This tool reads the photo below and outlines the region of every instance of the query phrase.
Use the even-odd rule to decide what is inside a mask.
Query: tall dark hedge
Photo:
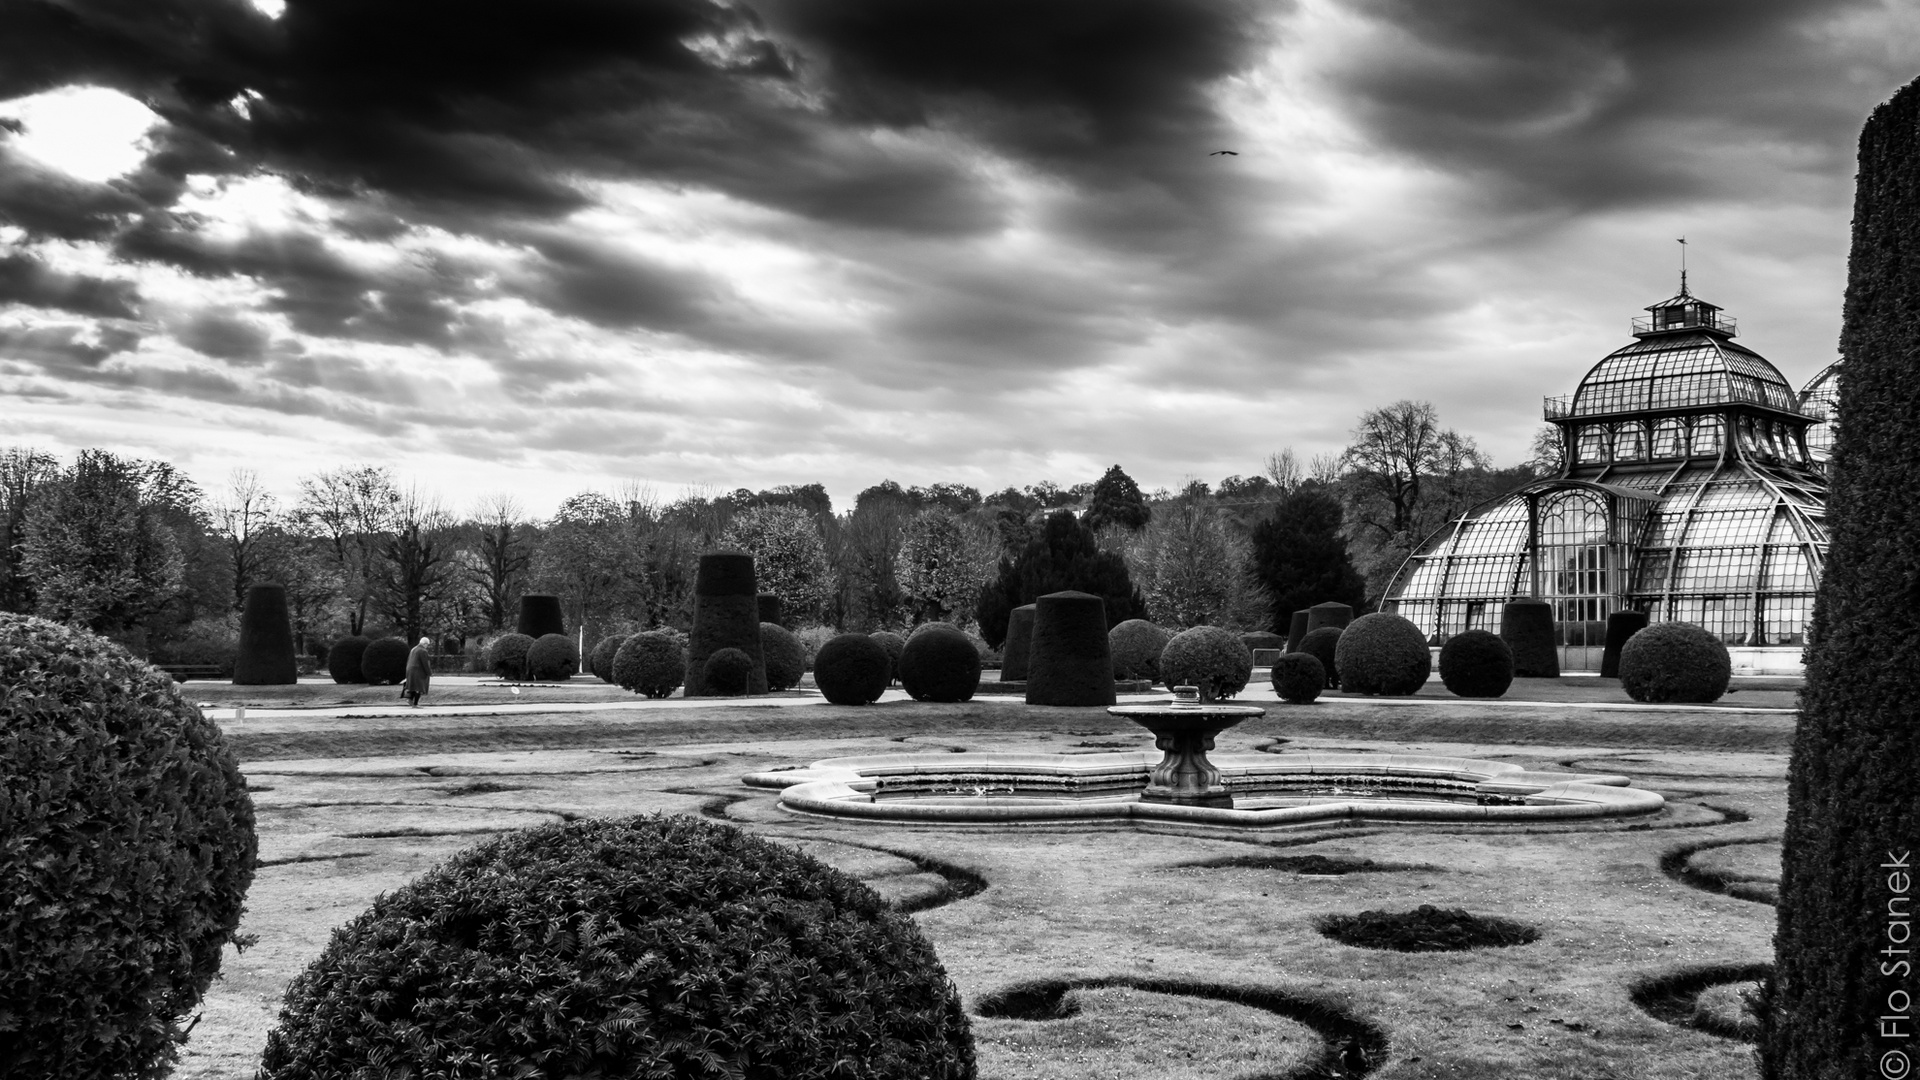
[[[1101,597],[1105,608],[1106,630],[1126,619],[1146,617],[1146,603],[1131,581],[1124,559],[1118,552],[1100,550],[1094,531],[1065,510],[1049,515],[1040,534],[1028,543],[1017,557],[1000,561],[996,577],[983,586],[974,610],[982,634],[991,648],[999,648],[1007,637],[1010,613],[1017,607],[1035,602],[1042,595],[1065,591],[1080,591]]]
[[[163,1077],[196,1005],[220,967],[223,947],[233,941],[257,861],[254,809],[245,782],[218,728],[181,697],[172,678],[99,637],[31,616],[0,612],[0,1076],[30,1080]]]
[[[782,603],[780,598],[777,594],[768,592],[757,593],[757,617],[760,622],[778,625],[782,625]]]
[[[1286,632],[1293,641],[1288,650],[1298,646],[1289,628],[1293,612],[1324,602],[1338,602],[1357,609],[1365,606],[1365,579],[1351,563],[1343,531],[1343,511],[1339,500],[1324,490],[1304,486],[1276,505],[1272,514],[1256,524],[1251,534],[1254,576],[1267,588],[1271,599],[1271,631]]]
[[[566,634],[560,599],[557,595],[533,593],[521,596],[515,631],[536,640],[548,634]]]
[[[1920,470],[1920,115],[1920,80],[1874,111],[1862,133],[1843,329],[1837,439],[1830,465],[1829,549],[1815,605],[1800,716],[1788,774],[1789,796],[1773,981],[1760,1044],[1763,1076],[1773,1080],[1882,1076],[1883,1054],[1920,1055],[1920,1040],[1884,1037],[1878,1020],[1896,994],[1907,996],[1905,1032],[1912,1033],[1918,957],[1879,951],[1920,946],[1892,942],[1894,896],[1904,888],[1902,931],[1911,932],[1920,830],[1920,801],[1914,794],[1920,739],[1915,703],[1920,700],[1920,503],[1911,492]]]
[[[277,584],[255,584],[248,587],[242,607],[238,647],[234,668],[233,683],[237,685],[284,685],[298,683],[297,661],[284,586]]]
[[[685,697],[710,695],[705,683],[706,659],[723,648],[737,648],[753,661],[747,694],[765,694],[768,689],[760,632],[759,606],[752,555],[739,551],[714,551],[700,556],[695,583],[693,628],[689,639]]]
[[[1026,695],[1027,704],[1057,706],[1113,705],[1116,701],[1115,679],[1102,597],[1088,593],[1065,591],[1045,595],[1037,599]]]
[[[1285,648],[1286,652],[1299,652],[1300,644],[1309,628],[1310,611],[1306,609],[1300,609],[1291,613],[1288,623],[1287,643]]]
[[[289,985],[277,1026],[268,1034],[259,1074],[262,1080],[315,1080],[353,1076],[470,1077],[658,1077],[759,1080],[971,1080],[976,1075],[972,1036],[958,993],[914,920],[892,910],[872,889],[790,847],[687,816],[589,820],[514,832],[469,849],[376,901],[337,933],[317,960]]]
[[[1600,676],[1610,678],[1618,678],[1621,652],[1627,640],[1640,630],[1649,626],[1649,613],[1642,611],[1619,611],[1609,614],[1606,624],[1606,632]]]
[[[1556,678],[1560,675],[1558,650],[1554,641],[1554,622],[1552,605],[1545,600],[1523,599],[1507,603],[1503,608],[1499,635],[1507,644],[1512,652],[1515,677],[1522,678]]]
[[[1026,680],[1029,671],[1035,605],[1027,604],[1014,609],[1009,615],[1006,635],[1003,642],[1003,655],[1001,681],[1016,682]]]

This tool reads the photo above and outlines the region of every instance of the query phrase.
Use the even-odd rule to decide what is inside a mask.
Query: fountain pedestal
[[[1266,709],[1256,706],[1201,704],[1195,699],[1176,698],[1172,703],[1110,706],[1108,712],[1140,724],[1154,734],[1156,747],[1164,753],[1161,761],[1152,767],[1148,784],[1140,796],[1142,801],[1192,806],[1232,808],[1233,798],[1206,754],[1214,748],[1217,734],[1247,719],[1263,715]]]

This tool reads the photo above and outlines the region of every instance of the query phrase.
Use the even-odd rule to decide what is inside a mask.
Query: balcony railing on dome
[[[1573,395],[1561,395],[1544,397],[1544,418],[1549,420],[1568,417],[1572,415]]]
[[[1659,309],[1648,315],[1632,319],[1632,332],[1636,335],[1665,331],[1701,328],[1715,330],[1731,335],[1737,334],[1737,320],[1707,305],[1688,304]]]

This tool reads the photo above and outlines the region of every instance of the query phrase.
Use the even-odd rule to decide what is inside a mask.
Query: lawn
[[[666,811],[722,817],[853,872],[914,915],[969,1004],[984,1078],[1271,1077],[1291,1075],[1326,1052],[1325,1028],[1259,1002],[1305,1003],[1380,1031],[1387,1049],[1370,1074],[1388,1080],[1419,1077],[1741,1077],[1755,1074],[1747,1044],[1655,1018],[1633,1002],[1636,986],[1703,967],[1736,968],[1769,959],[1777,862],[1794,684],[1743,679],[1721,709],[1633,709],[1611,679],[1517,682],[1507,701],[1462,703],[1434,684],[1410,703],[1333,698],[1301,708],[1249,690],[1269,714],[1221,735],[1220,751],[1351,749],[1459,754],[1545,767],[1625,773],[1670,800],[1659,818],[1580,827],[1373,826],[1256,833],[1127,828],[917,828],[796,818],[778,809],[772,793],[739,784],[742,773],[844,754],[998,749],[1068,753],[1151,746],[1147,733],[1095,709],[1040,708],[982,698],[959,706],[892,701],[857,709],[794,701],[703,707],[677,702],[645,703],[589,680],[520,692],[477,680],[440,680],[430,701],[472,709],[451,716],[392,709],[392,688],[238,688],[191,682],[186,696],[223,710],[245,703],[247,719],[223,722],[256,794],[263,858],[242,929],[259,943],[226,959],[176,1076],[249,1077],[287,981],[319,953],[333,928],[451,853],[497,831],[576,817]],[[1394,953],[1338,944],[1315,929],[1319,916],[1428,904],[1517,920],[1541,932],[1532,944],[1458,952]],[[1733,1015],[1738,984],[1726,983],[1669,1004],[1664,1016]],[[1050,1019],[1024,1019],[992,1006],[1004,991],[1047,982]],[[340,706],[378,706],[373,716],[334,716]],[[1344,860],[1371,860],[1352,873],[1326,873]]]

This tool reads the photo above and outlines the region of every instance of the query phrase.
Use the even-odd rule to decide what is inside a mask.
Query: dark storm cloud
[[[0,222],[16,225],[34,236],[62,240],[96,240],[110,237],[146,204],[136,195],[117,186],[86,181],[46,167],[13,151],[0,135]]]
[[[138,335],[123,330],[101,329],[89,334],[89,328],[71,325],[50,325],[30,328],[0,327],[0,355],[17,362],[23,362],[50,373],[68,376],[96,374],[107,359],[138,345]]]
[[[33,307],[62,310],[75,314],[115,318],[134,318],[139,301],[138,291],[132,283],[58,271],[47,266],[32,254],[17,252],[0,255],[0,303],[17,303]]]
[[[202,312],[176,331],[174,336],[181,344],[206,356],[247,365],[257,364],[265,358],[272,340],[271,331],[250,320],[216,312]]]
[[[712,302],[714,286],[701,276],[666,266],[637,252],[588,237],[552,232],[533,238],[532,245],[545,259],[531,286],[532,295],[558,314],[574,316],[603,327],[624,328],[643,326],[666,331],[684,330],[705,319],[704,309]]]
[[[1836,56],[1840,38],[1821,29],[1869,3],[1822,0],[1448,0],[1366,0],[1361,9],[1379,21],[1372,42],[1339,62],[1336,76],[1355,115],[1388,145],[1453,170],[1504,181],[1497,195],[1585,208],[1652,203],[1711,192],[1744,192],[1778,181],[1778,161],[1760,156],[1787,146],[1814,155],[1793,164],[1823,170],[1848,154],[1862,109],[1861,89],[1835,73],[1872,67],[1867,58]]]

